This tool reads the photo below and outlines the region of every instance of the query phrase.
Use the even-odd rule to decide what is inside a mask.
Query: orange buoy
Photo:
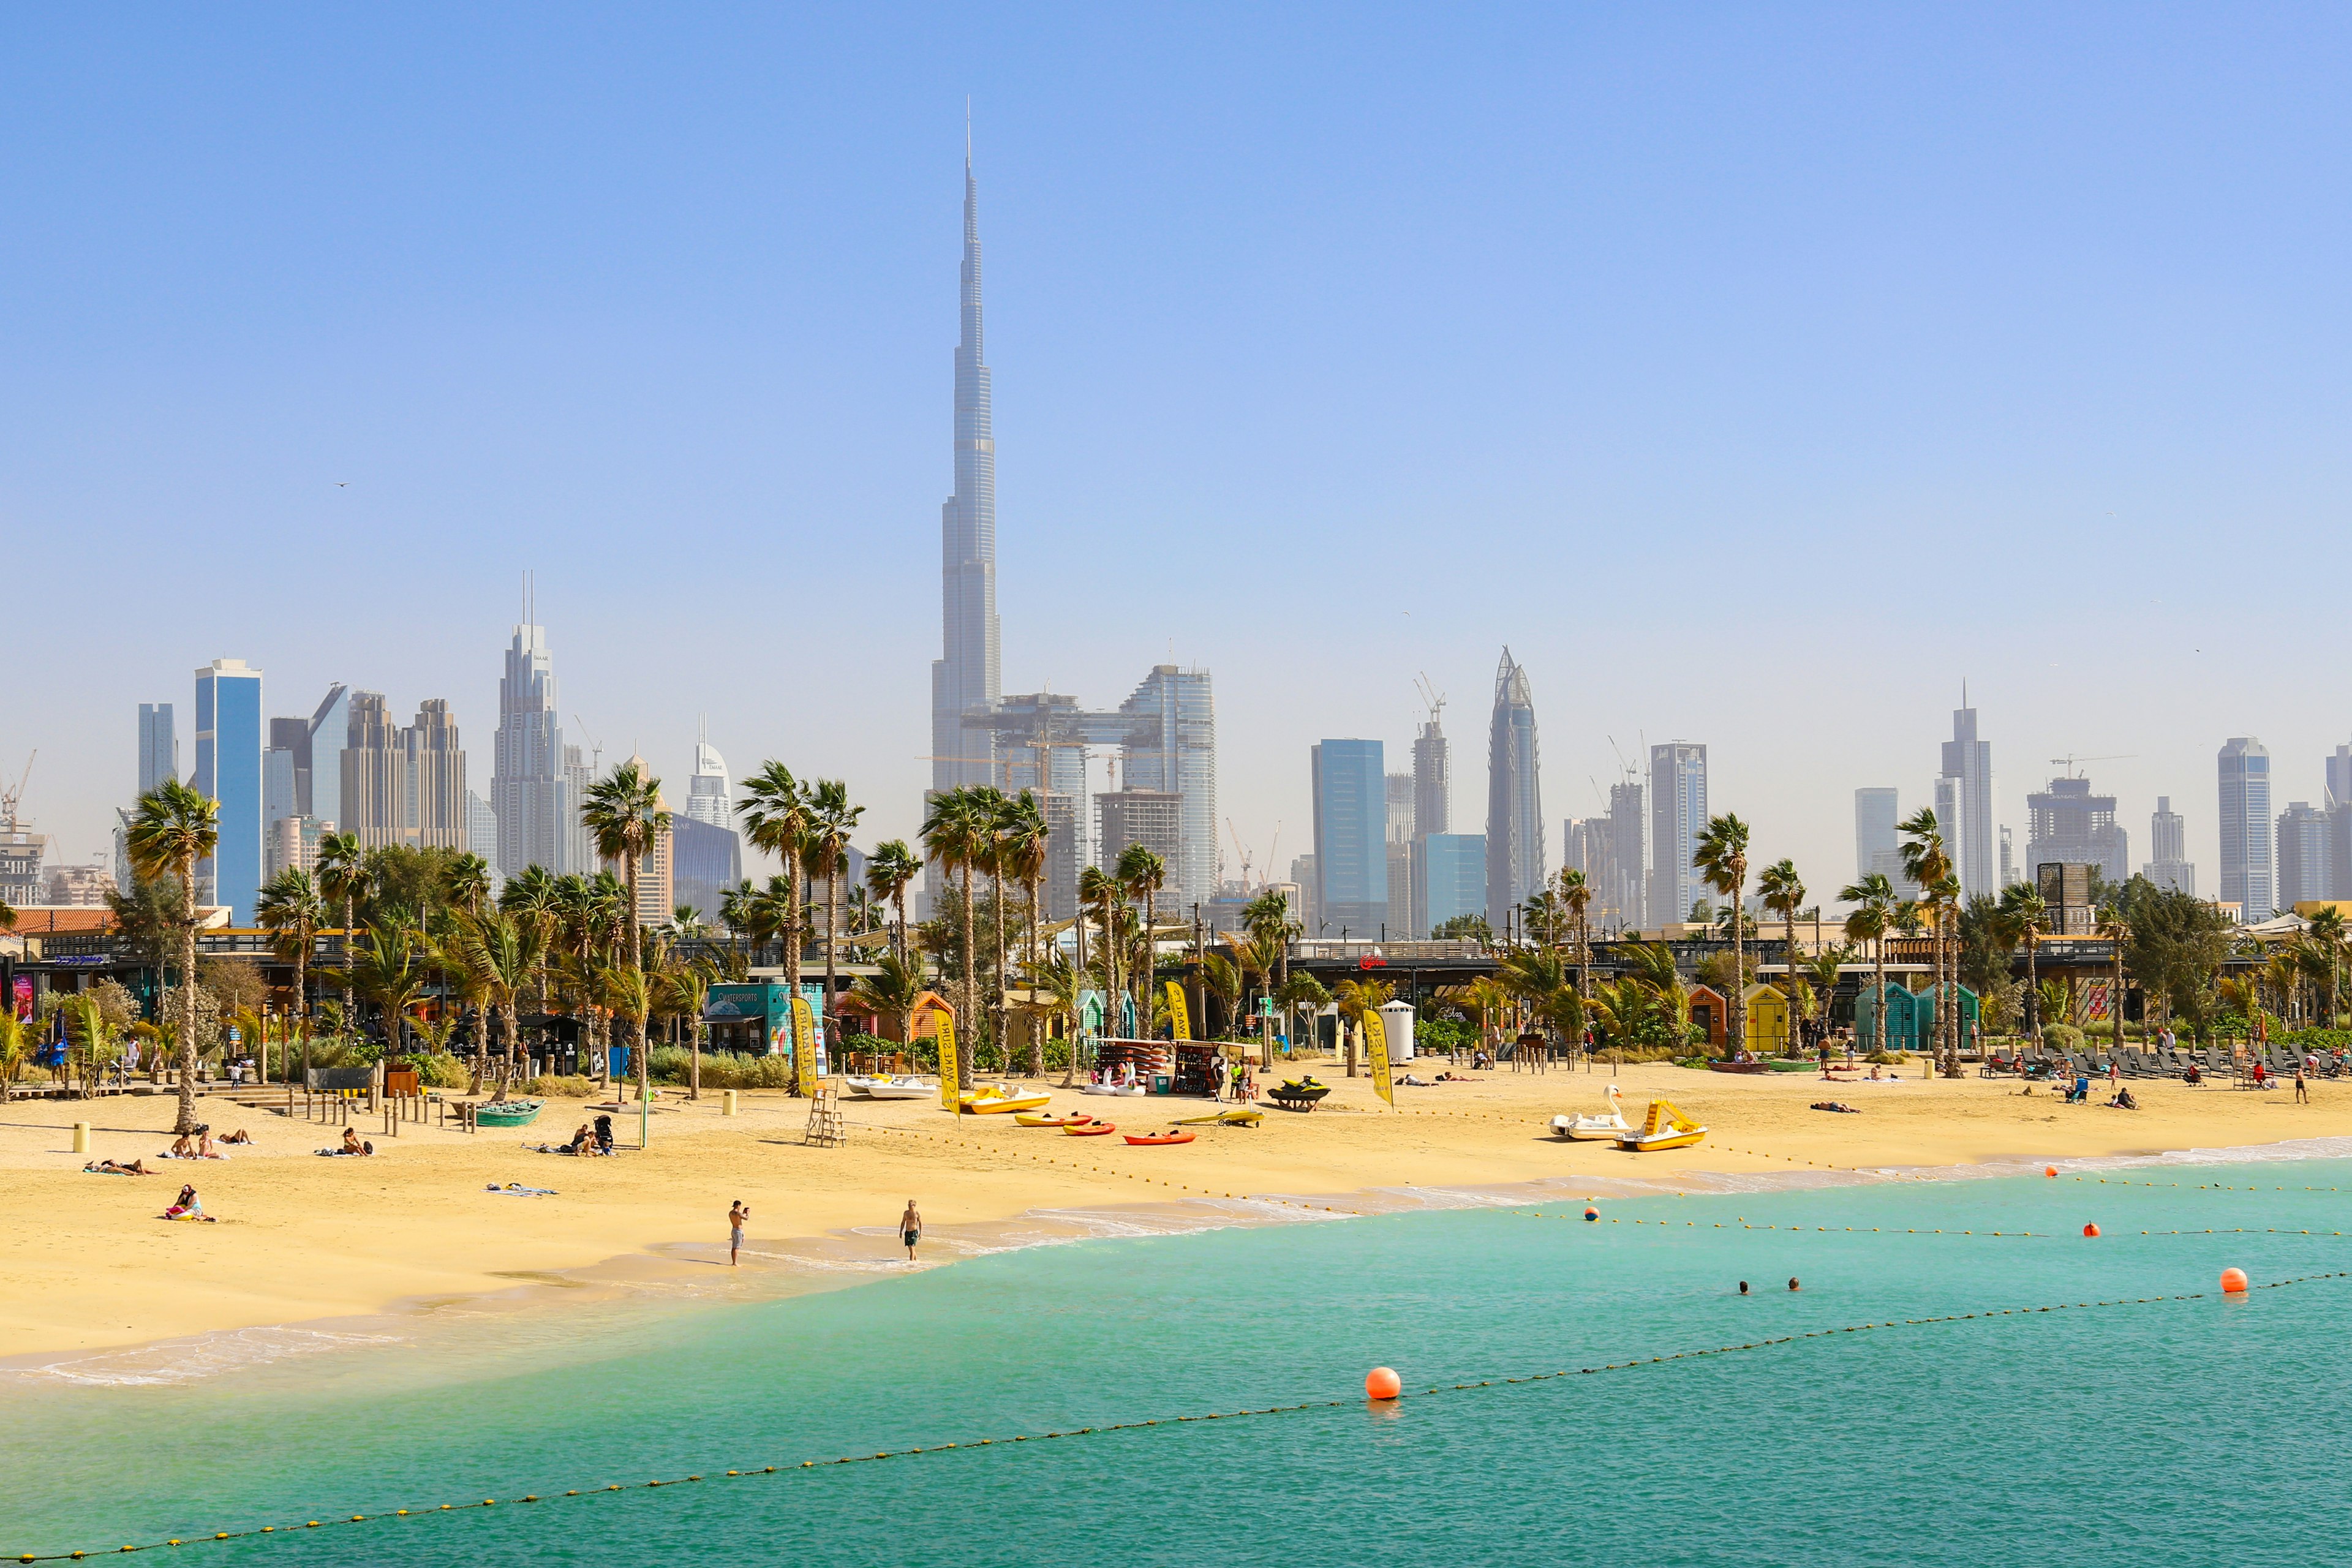
[[[1372,1369],[1364,1380],[1367,1397],[1377,1402],[1393,1400],[1400,1396],[1402,1386],[1400,1375],[1392,1369],[1384,1366]]]
[[[2100,1228],[2095,1223],[2084,1225],[2082,1234],[2086,1237],[2095,1238],[2101,1235]]]
[[[2221,1290],[2226,1294],[2242,1294],[2248,1290],[2248,1277],[2242,1269],[2233,1267],[2223,1269],[2221,1277]]]
[[[1597,1222],[1599,1215],[1597,1209],[1589,1206],[1583,1212],[1583,1218],[1589,1222]]]
[[[2044,1177],[2054,1178],[2058,1175],[2057,1168],[2053,1165],[2045,1166]]]

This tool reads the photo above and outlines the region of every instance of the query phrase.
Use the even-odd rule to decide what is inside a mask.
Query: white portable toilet
[[[1378,1008],[1391,1064],[1410,1063],[1414,1058],[1414,1026],[1415,1010],[1410,1004],[1392,1001]]]

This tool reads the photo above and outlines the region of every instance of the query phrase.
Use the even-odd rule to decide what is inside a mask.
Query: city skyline
[[[2254,520],[2308,564],[2278,585],[2278,616],[2313,618],[2339,563],[2333,415],[2352,320],[2316,266],[2331,221],[2275,173],[2343,138],[2312,82],[2181,100],[2217,63],[2266,58],[2300,22],[2227,28],[2164,18],[2087,94],[2048,90],[2108,53],[2103,30],[2077,17],[2018,35],[1915,19],[1872,37],[1802,116],[1748,84],[1806,67],[1819,38],[1797,21],[1756,20],[1736,68],[1687,17],[1652,16],[1599,40],[1568,19],[1350,38],[1342,58],[1291,51],[1286,102],[1236,138],[1222,106],[1257,100],[1238,61],[1109,45],[1110,78],[1015,68],[983,38],[884,78],[850,37],[810,44],[782,106],[739,65],[775,40],[757,25],[693,58],[692,92],[616,105],[592,86],[642,35],[568,40],[493,93],[505,48],[427,50],[467,64],[408,86],[436,110],[601,127],[569,154],[487,125],[480,163],[455,171],[383,92],[318,104],[254,83],[250,141],[278,154],[223,172],[219,127],[188,105],[195,30],[166,21],[90,95],[37,80],[13,194],[44,242],[0,261],[26,327],[11,346],[22,451],[11,507],[32,581],[68,581],[93,534],[117,541],[185,591],[25,695],[0,742],[0,773],[41,749],[24,807],[63,860],[103,859],[132,760],[124,711],[188,691],[175,671],[229,648],[304,694],[341,680],[446,696],[472,735],[488,731],[482,628],[508,620],[512,574],[531,563],[584,721],[686,774],[696,712],[712,712],[730,756],[851,781],[877,837],[911,837],[929,773],[923,650],[877,663],[867,595],[793,595],[788,657],[742,651],[719,633],[706,552],[636,549],[625,583],[602,564],[669,519],[799,581],[886,588],[874,560],[921,562],[899,591],[927,603],[940,501],[940,312],[966,94],[977,97],[996,252],[991,428],[1019,458],[995,477],[1022,527],[998,542],[1008,655],[1064,689],[1092,670],[1216,666],[1229,755],[1278,758],[1318,732],[1410,737],[1414,675],[1475,691],[1503,639],[1546,690],[1554,817],[1601,813],[1618,751],[1668,732],[1708,737],[1714,799],[1814,879],[1844,860],[1846,790],[1891,781],[1923,804],[1951,687],[1965,677],[2017,781],[2066,752],[2137,753],[2101,769],[2127,819],[2168,795],[2185,816],[2189,862],[2220,863],[2210,752],[2231,734],[2261,733],[2277,756],[2279,799],[2325,799],[2315,763],[2345,740],[2329,704],[2225,678],[2225,542]],[[1835,705],[1804,701],[1766,658],[1726,658],[1723,641],[1765,637],[1761,615],[1688,637],[1686,563],[1700,553],[1782,625],[1832,626],[1900,657],[1840,660]],[[2096,576],[2149,636],[2097,669],[2099,704],[2013,581],[2028,556],[2053,581]],[[1217,807],[1264,867],[1296,852],[1311,805],[1299,768],[1229,768]],[[1889,528],[1971,537],[1945,589],[1958,613],[1930,639],[1883,586]],[[320,118],[370,147],[382,200],[445,215],[391,248],[368,202],[319,213]],[[22,626],[31,648],[89,641],[61,595],[35,595]],[[21,35],[27,61],[81,58],[89,26],[49,17]],[[1909,202],[1950,204],[1962,242],[1867,200],[1895,170]],[[297,59],[356,23],[290,34],[246,18],[226,31]],[[1851,137],[1884,84],[1919,112]],[[359,29],[446,43],[446,20],[408,16]],[[1413,239],[1367,257],[1339,237],[1378,227]],[[1454,780],[1461,802],[1486,783],[1475,742]],[[1756,182],[1720,172],[1730,148],[1759,150]],[[2189,224],[2154,268],[2140,231]],[[1402,88],[1402,113],[1365,103],[1367,79]],[[154,195],[135,229],[105,190]],[[1259,581],[1299,603],[1268,616]]]

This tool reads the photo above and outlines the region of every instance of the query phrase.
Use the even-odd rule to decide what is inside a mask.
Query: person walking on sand
[[[2294,1078],[2294,1102],[2299,1103],[2310,1103],[2308,1085],[2308,1068],[2306,1064],[2299,1060]]]
[[[910,1197],[899,1220],[898,1227],[910,1264],[916,1260],[916,1248],[922,1233],[922,1222],[915,1200]]]
[[[751,1211],[739,1199],[733,1201],[728,1218],[730,1234],[730,1267],[740,1266],[740,1252],[744,1241],[745,1228]]]

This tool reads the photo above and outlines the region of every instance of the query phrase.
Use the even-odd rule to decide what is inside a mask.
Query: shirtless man
[[[910,1197],[898,1223],[902,1242],[908,1251],[908,1260],[911,1263],[916,1260],[916,1248],[922,1231],[922,1222],[915,1200]]]
[[[739,1266],[739,1254],[744,1240],[745,1229],[751,1212],[739,1199],[733,1201],[728,1218],[730,1234],[730,1267]]]

